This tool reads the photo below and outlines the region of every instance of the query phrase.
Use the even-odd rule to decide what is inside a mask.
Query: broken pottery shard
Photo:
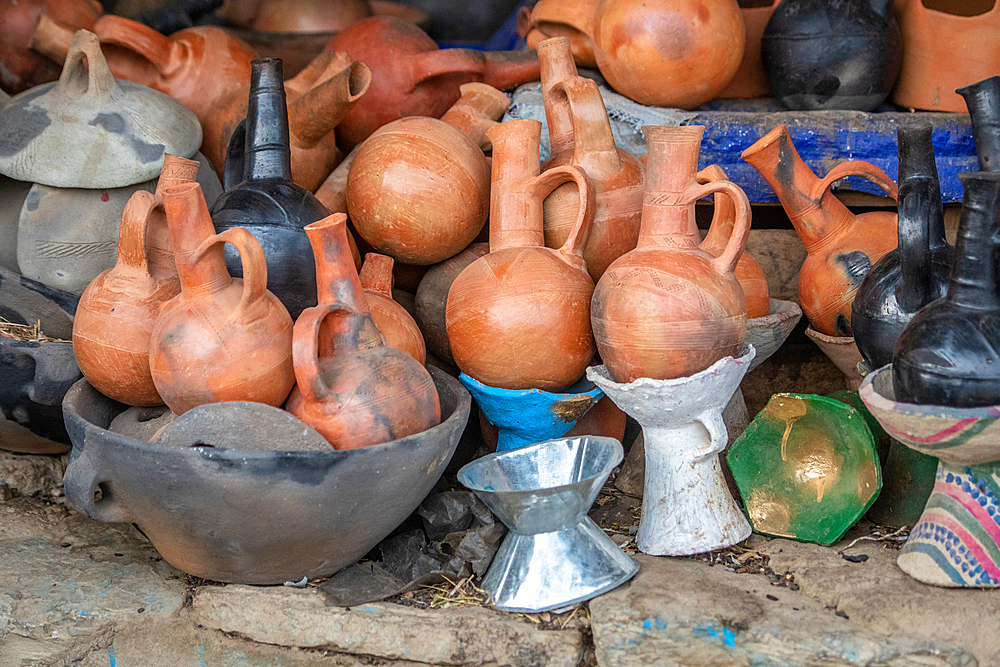
[[[255,451],[332,451],[329,443],[315,430],[285,411],[265,404],[246,401],[232,401],[201,405],[186,412],[156,434],[152,442],[183,447],[204,446]]]

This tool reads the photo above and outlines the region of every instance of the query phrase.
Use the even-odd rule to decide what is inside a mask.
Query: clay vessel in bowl
[[[305,310],[295,323],[293,353],[297,385],[289,397],[286,409],[325,437],[336,450],[366,447],[416,434],[431,428],[440,422],[439,399],[431,377],[421,363],[399,349],[386,345],[373,319],[350,252],[344,213],[337,213],[306,227],[315,257],[319,305]]]
[[[615,90],[641,104],[689,109],[712,99],[730,81],[740,65],[746,36],[737,0],[603,0],[599,8],[594,33],[595,55],[600,72]]]
[[[664,127],[644,126],[649,152],[639,246],[615,261],[600,279],[594,294],[591,314],[597,346],[612,381],[627,384],[639,378],[662,380],[685,378],[704,370],[724,357],[738,357],[746,334],[746,300],[734,270],[745,246],[750,226],[750,208],[745,193],[729,180],[697,184],[698,157],[704,126]],[[700,237],[695,219],[695,201],[718,191],[728,195],[736,206],[735,225],[723,252],[716,257],[699,248]]]
[[[266,452],[196,447],[182,448],[146,443],[106,430],[114,417],[124,409],[81,380],[68,395],[63,408],[75,447],[64,480],[68,500],[98,522],[135,522],[169,563],[190,574],[216,581],[253,584],[273,584],[329,575],[357,561],[409,516],[436,483],[451,458],[468,418],[471,399],[459,382],[437,369],[430,369],[443,407],[441,424],[419,434],[362,449],[324,452]],[[240,507],[240,521],[234,521],[233,505]],[[94,501],[95,490],[102,489],[102,500]]]
[[[382,334],[386,344],[406,353],[423,365],[426,360],[426,348],[423,336],[416,322],[403,306],[393,299],[393,261],[391,257],[376,253],[368,253],[365,257],[359,276],[375,325]]]
[[[481,231],[489,213],[490,189],[490,166],[480,147],[487,125],[493,125],[510,103],[505,94],[484,84],[463,84],[463,97],[441,120],[425,117],[402,118],[378,129],[357,149],[349,171],[346,194],[348,212],[357,231],[377,251],[406,264],[429,265],[448,259],[469,245]],[[449,123],[454,114],[465,131]],[[481,121],[478,125],[471,122],[469,113],[475,113]]]
[[[538,150],[542,124],[532,119],[504,122],[488,130],[493,149],[490,226],[490,253],[469,265],[456,278],[449,291],[446,309],[447,332],[454,360],[463,373],[493,388],[561,390],[581,377],[595,350],[590,324],[590,303],[594,285],[582,256],[595,206],[593,191],[582,168],[562,165],[541,173]],[[582,199],[574,229],[563,246],[557,250],[544,247],[542,201],[558,184],[575,181]]]
[[[178,415],[200,404],[233,400],[245,400],[281,406],[295,382],[292,361],[292,321],[282,303],[267,290],[267,265],[259,242],[244,228],[232,228],[216,234],[198,183],[169,186],[161,192],[171,234],[172,248],[182,291],[162,307],[150,335],[150,369],[156,389],[168,407]],[[243,263],[243,279],[233,279],[228,272],[222,246],[228,242],[235,246]]]
[[[427,116],[437,119],[460,98],[460,84],[479,81],[502,90],[539,78],[539,65],[534,52],[482,52],[471,49],[439,49],[436,43],[419,28],[401,19],[384,16],[376,16],[361,21],[337,34],[327,45],[328,50],[346,51],[352,59],[360,60],[372,69],[373,80],[369,91],[337,127],[338,142],[345,151],[360,143],[381,126],[405,116]]]
[[[875,165],[861,161],[846,161],[835,166],[820,180],[798,154],[785,125],[780,125],[742,152],[742,158],[756,168],[774,190],[808,253],[799,274],[799,299],[803,312],[817,331],[828,336],[852,336],[851,305],[857,290],[871,266],[897,246],[897,213],[887,211],[873,211],[855,215],[830,191],[833,182],[847,176],[860,176],[873,182],[894,199],[897,195],[897,184]]]

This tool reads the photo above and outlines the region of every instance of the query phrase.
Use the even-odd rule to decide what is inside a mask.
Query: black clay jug
[[[946,296],[927,305],[911,321],[898,340],[893,359],[893,380],[896,401],[965,408],[1000,405],[1000,297],[998,293],[994,234],[1000,222],[1000,173],[984,172],[967,172],[958,175],[966,188],[953,264]]]
[[[898,247],[885,255],[872,267],[859,288],[852,305],[852,327],[857,345],[863,357],[875,369],[891,363],[896,342],[906,325],[922,307],[946,295],[951,266],[953,250],[946,240],[942,199],[932,140],[932,125],[928,122],[919,122],[898,129],[899,180],[898,211]]]
[[[784,0],[775,9],[763,33],[761,51],[763,66],[776,96],[788,109],[847,109],[871,111],[884,101],[893,87],[902,62],[902,35],[893,13],[893,0]]]
[[[209,211],[217,232],[234,227],[243,227],[251,231],[261,244],[267,263],[267,288],[281,300],[294,320],[305,308],[317,305],[315,267],[309,242],[303,227],[330,214],[312,193],[294,183],[291,176],[288,118],[282,72],[282,60],[275,58],[252,60],[251,82],[246,122],[243,180],[220,196]],[[226,262],[232,276],[242,277],[242,267],[239,256],[230,245],[226,245]]]
[[[965,99],[970,115],[980,171],[1000,171],[1000,76],[993,76],[986,79],[956,90]]]

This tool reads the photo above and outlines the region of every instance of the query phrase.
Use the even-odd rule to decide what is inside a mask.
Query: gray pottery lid
[[[81,29],[75,35],[59,80],[29,89],[0,105],[0,173],[9,177],[56,187],[103,188],[121,187],[153,179],[160,173],[165,152],[187,157],[194,155],[202,142],[202,130],[195,114],[170,96],[142,85],[114,78],[101,51],[96,35]]]

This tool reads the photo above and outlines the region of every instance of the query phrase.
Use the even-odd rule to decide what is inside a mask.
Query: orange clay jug
[[[84,292],[77,307],[73,328],[73,349],[80,369],[92,386],[105,395],[119,402],[135,406],[154,406],[164,404],[153,383],[149,363],[149,353],[151,332],[161,306],[180,292],[179,280],[173,259],[166,220],[159,194],[166,186],[194,182],[199,166],[199,162],[167,154],[164,158],[164,166],[158,182],[156,195],[140,190],[133,194],[124,211],[119,232],[116,264],[93,279]]]
[[[395,440],[424,431],[440,423],[439,398],[431,376],[423,366],[403,351],[386,345],[372,318],[348,243],[345,214],[337,213],[305,227],[315,255],[319,305],[304,310],[295,324],[294,355],[297,384],[288,400],[286,410],[318,431],[337,449],[353,449]]]
[[[596,282],[613,261],[636,246],[641,222],[644,170],[639,161],[629,153],[616,147],[605,106],[596,82],[579,76],[572,76],[554,85],[543,97],[550,125],[561,116],[570,120],[572,141],[571,146],[561,139],[553,141],[553,154],[543,166],[543,171],[559,165],[572,164],[584,169],[595,192],[596,204],[594,219],[584,254],[588,269]],[[574,187],[567,184],[556,189],[544,204],[545,245],[556,248],[563,244],[570,233],[579,207],[579,196]],[[554,49],[539,49],[540,58],[547,57]],[[563,45],[569,41],[561,38]]]
[[[423,336],[416,322],[403,306],[392,298],[394,260],[390,257],[376,253],[368,253],[365,257],[359,276],[374,322],[381,333],[387,345],[402,350],[422,364],[426,362],[426,348]]]
[[[764,317],[770,314],[769,295],[765,274],[751,254],[744,249],[734,272],[743,289],[747,304],[747,319]],[[712,222],[707,235],[700,245],[701,249],[716,257],[722,254],[732,234],[736,217],[735,204],[724,194],[718,192],[715,196],[715,208]],[[708,182],[729,180],[723,169],[717,165],[710,165],[696,175],[698,182],[703,184]]]
[[[624,384],[640,378],[667,379],[686,377],[704,370],[723,357],[738,356],[746,334],[746,301],[741,287],[733,272],[745,246],[750,226],[750,206],[742,189],[727,180],[698,184],[696,178],[699,151],[704,126],[665,127],[644,126],[648,149],[648,164],[642,216],[642,229],[637,248],[613,262],[599,282],[592,303],[592,319],[597,347],[613,380]],[[704,196],[722,191],[736,206],[735,223],[724,250],[718,258],[699,248],[700,239],[695,218],[695,203]]]
[[[260,244],[248,230],[234,227],[216,234],[199,184],[190,183],[165,187],[161,194],[171,235],[173,253],[180,280],[181,293],[163,305],[150,336],[150,368],[155,387],[168,407],[178,415],[201,404],[228,401],[252,401],[279,407],[284,402],[295,381],[291,358],[292,320],[279,299],[267,291],[267,266]],[[233,279],[228,272],[223,251],[224,242],[236,246],[243,263],[243,279]]]
[[[594,50],[593,34],[599,0],[539,0],[533,8],[523,7],[519,10],[517,17],[517,32],[525,38],[530,48],[539,49],[542,42],[550,38],[563,37],[569,40],[572,58],[581,66],[593,68],[597,66]]]
[[[851,315],[854,296],[869,270],[883,255],[897,247],[897,216],[895,212],[877,211],[855,215],[830,191],[831,183],[847,176],[860,176],[872,181],[896,199],[898,185],[878,167],[864,161],[848,161],[835,166],[823,179],[819,179],[799,156],[785,125],[780,125],[741,153],[742,158],[753,166],[771,185],[807,250],[807,257],[801,268],[799,278],[799,300],[803,311],[816,331],[829,336],[852,336]]]
[[[595,209],[593,190],[582,168],[562,165],[540,173],[539,150],[541,122],[533,120],[513,120],[498,125],[487,131],[493,147],[489,254],[476,260],[460,273],[449,290],[446,309],[447,332],[455,363],[464,373],[489,386],[510,389],[560,390],[581,378],[595,351],[590,324],[590,303],[594,284],[582,255]],[[575,181],[582,202],[571,234],[559,250],[544,247],[542,201],[558,184]]]

